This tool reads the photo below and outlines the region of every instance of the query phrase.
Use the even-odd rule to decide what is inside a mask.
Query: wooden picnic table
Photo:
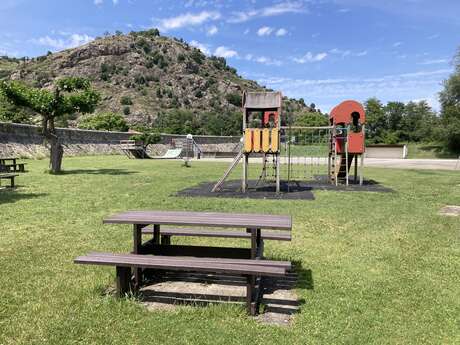
[[[17,163],[18,158],[14,157],[0,157],[0,171],[13,172],[25,172],[25,164],[27,163]]]
[[[107,217],[103,220],[103,224],[133,224],[133,247],[132,254],[149,254],[181,257],[185,256],[200,257],[210,257],[234,259],[247,259],[258,260],[262,258],[263,250],[263,241],[261,237],[261,230],[268,230],[291,231],[292,225],[292,216],[263,214],[243,214],[208,212],[166,211],[127,211]],[[194,236],[200,236],[200,231],[204,232],[203,236],[209,235],[208,227],[219,228],[235,228],[250,234],[251,249],[245,248],[213,247],[205,246],[171,245],[169,241],[160,241],[161,233],[159,228],[164,225],[195,227]],[[153,238],[146,242],[142,243],[142,231],[149,226],[153,226]],[[142,280],[142,269],[134,269],[134,283],[138,288]],[[256,283],[254,277],[252,284]]]
[[[11,164],[16,165],[17,159],[19,158],[13,157],[1,157],[0,160],[0,165],[5,165],[7,164],[6,161],[11,161]]]
[[[264,239],[290,241],[292,223],[291,216],[259,214],[239,214],[207,212],[161,211],[127,211],[105,218],[103,224],[131,224],[133,228],[133,249],[131,253],[122,254],[99,252],[93,252],[77,257],[73,262],[80,264],[115,266],[116,276],[117,296],[123,296],[130,292],[139,290],[144,272],[156,274],[160,271],[203,272],[210,274],[238,275],[244,277],[246,284],[246,304],[248,313],[256,316],[263,291],[263,279],[267,277],[284,277],[293,266],[290,261],[264,260],[263,255]],[[251,239],[251,248],[239,248],[178,245],[171,245],[171,236],[189,236]],[[143,243],[142,234],[154,235],[151,239]],[[159,227],[164,225],[181,227],[176,229]]]

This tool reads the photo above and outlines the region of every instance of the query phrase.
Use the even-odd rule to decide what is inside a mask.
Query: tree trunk
[[[63,154],[63,147],[59,140],[59,138],[57,137],[54,125],[54,118],[44,118],[42,122],[43,131],[45,136],[50,146],[50,158],[49,167],[52,174],[60,173],[61,169]]]
[[[57,173],[61,172],[61,168],[63,155],[63,148],[61,144],[58,140],[52,140],[50,143],[50,172],[54,174]]]

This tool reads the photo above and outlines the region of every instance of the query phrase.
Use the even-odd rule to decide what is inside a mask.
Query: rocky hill
[[[30,59],[16,59],[0,58],[0,77],[23,81],[37,87],[50,87],[54,79],[65,76],[82,76],[90,79],[94,87],[101,92],[102,100],[96,112],[108,111],[123,114],[131,124],[139,123],[152,124],[159,113],[178,108],[188,109],[197,114],[205,112],[239,111],[241,102],[242,90],[265,90],[263,86],[239,76],[234,68],[228,66],[224,58],[205,56],[201,51],[178,39],[160,36],[157,29],[147,31],[135,32],[125,35],[116,35],[99,38],[83,46]],[[284,103],[285,112],[298,112],[308,110],[303,101],[285,98]]]

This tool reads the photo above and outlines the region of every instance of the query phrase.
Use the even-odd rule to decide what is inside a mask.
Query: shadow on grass
[[[18,192],[16,188],[10,188],[8,187],[4,189],[0,188],[0,204],[13,203],[20,200],[25,199],[39,198],[48,195],[47,193],[22,193]]]
[[[166,306],[187,305],[203,307],[214,304],[230,304],[245,305],[245,298],[246,278],[236,275],[170,271],[144,270],[145,280],[141,290],[137,293],[128,296],[133,297],[149,306],[162,309]],[[286,276],[280,277],[264,277],[262,281],[263,291],[263,296],[261,300],[261,312],[287,316],[298,313],[305,302],[304,298],[299,298],[295,292],[296,288],[312,290],[314,286],[312,273],[311,269],[304,269],[300,262],[293,262],[292,269],[287,272]],[[104,295],[115,295],[115,290],[113,286],[107,287],[101,287],[95,292]]]
[[[138,173],[135,171],[131,171],[123,169],[76,169],[74,170],[65,170],[58,174],[56,175],[80,175],[78,174],[85,175],[127,175],[134,174]]]

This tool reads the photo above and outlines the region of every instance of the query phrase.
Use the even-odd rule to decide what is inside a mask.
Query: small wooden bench
[[[170,237],[175,236],[207,237],[228,238],[247,239],[251,239],[251,233],[238,231],[215,229],[207,229],[185,228],[161,228],[160,232],[161,236],[161,242],[166,244],[170,242]],[[291,234],[284,232],[284,233],[272,231],[261,230],[261,240],[268,240],[291,241]],[[153,226],[147,226],[142,229],[142,234],[147,235],[154,235],[154,230]]]
[[[115,266],[116,272],[117,296],[123,296],[133,290],[131,283],[131,269],[145,269],[168,270],[192,272],[201,272],[246,276],[246,304],[248,312],[252,315],[256,314],[259,301],[258,291],[261,289],[255,289],[254,282],[254,277],[261,276],[272,276],[276,277],[285,276],[287,272],[291,267],[290,262],[283,261],[239,259],[206,258],[186,257],[175,257],[128,254],[97,253],[93,252],[83,256],[78,257],[73,261],[78,264],[85,264]]]
[[[4,179],[9,179],[10,181],[10,188],[14,188],[15,186],[15,180],[14,182],[15,177],[19,176],[18,174],[6,173],[0,173],[0,186],[1,184],[1,180]]]

